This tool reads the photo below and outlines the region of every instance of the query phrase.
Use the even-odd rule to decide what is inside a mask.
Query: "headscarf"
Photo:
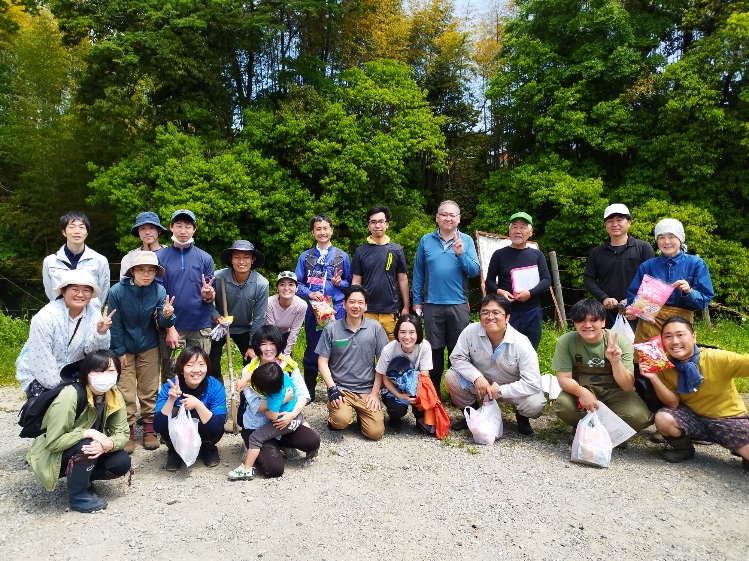
[[[681,243],[682,249],[686,254],[688,248],[685,244],[685,232],[682,223],[675,219],[667,218],[661,220],[656,224],[654,233],[657,241],[658,236],[664,234],[672,234],[678,238]]]

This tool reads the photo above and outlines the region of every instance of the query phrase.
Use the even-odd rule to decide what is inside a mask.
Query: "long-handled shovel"
[[[230,332],[229,325],[226,328],[226,343],[229,375],[230,381],[230,413],[232,421],[232,434],[238,434],[237,411],[236,393],[233,374],[232,355]],[[226,295],[226,286],[225,279],[221,278],[222,299],[223,307],[224,317],[228,317],[228,309]]]

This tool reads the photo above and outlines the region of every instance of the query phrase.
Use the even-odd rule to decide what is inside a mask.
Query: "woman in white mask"
[[[119,357],[109,350],[98,350],[86,357],[81,363],[79,373],[79,383],[85,387],[86,402],[78,415],[78,391],[73,384],[64,388],[50,405],[44,417],[42,428],[47,431],[35,439],[27,456],[27,461],[41,482],[49,491],[53,491],[59,478],[67,477],[68,498],[71,509],[81,512],[90,512],[106,508],[107,501],[96,496],[91,481],[113,479],[123,476],[131,469],[130,456],[123,449],[129,437],[129,431],[124,398],[116,386],[120,371]]]

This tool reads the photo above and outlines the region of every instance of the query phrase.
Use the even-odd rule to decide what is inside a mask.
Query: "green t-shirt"
[[[577,330],[563,334],[557,341],[551,368],[557,372],[571,372],[575,364]],[[597,367],[603,367],[605,363],[604,356],[606,346],[605,341],[612,335],[605,329],[605,336],[598,343],[590,344],[581,339],[581,346],[582,366]],[[634,371],[632,344],[625,338],[619,335],[618,344],[622,351],[622,363],[626,371]]]

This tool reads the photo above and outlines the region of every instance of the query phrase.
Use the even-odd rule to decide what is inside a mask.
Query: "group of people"
[[[378,441],[385,432],[385,411],[389,427],[398,428],[411,407],[420,432],[438,437],[466,427],[464,418],[451,423],[441,403],[442,373],[451,400],[460,409],[490,399],[513,405],[519,434],[533,435],[530,419],[538,418],[546,407],[537,352],[541,337],[541,295],[551,286],[544,253],[527,244],[533,233],[533,217],[521,211],[509,218],[508,245],[494,253],[489,264],[485,296],[479,303],[479,322],[471,324],[467,282],[481,271],[473,238],[459,231],[460,209],[454,201],[445,201],[437,207],[435,230],[422,238],[416,253],[410,291],[404,250],[387,236],[391,210],[379,205],[366,213],[369,236],[352,257],[332,244],[333,220],[323,213],[309,220],[315,246],[300,254],[295,271],[279,272],[273,297],[267,279],[257,272],[266,257],[247,240],[237,240],[218,256],[226,267],[214,272],[213,258],[193,244],[198,222],[190,209],[175,210],[166,229],[155,212],[139,213],[131,232],[142,244],[123,257],[119,281],[111,287],[107,260],[84,244],[91,225],[81,212],[66,213],[59,224],[67,243],[44,261],[43,276],[50,302],[32,318],[29,338],[17,361],[17,378],[30,400],[61,385],[61,369],[74,367],[86,389],[87,405],[80,413],[75,392],[65,387],[50,406],[42,428],[28,455],[29,464],[49,490],[66,475],[71,508],[88,512],[107,506],[93,491],[89,481],[123,476],[130,468],[129,454],[136,448],[135,424],[142,424],[144,449],[167,448],[166,471],[177,471],[183,463],[170,438],[169,423],[182,406],[198,423],[203,463],[211,468],[221,463],[217,446],[227,423],[226,392],[220,366],[227,328],[245,363],[235,389],[240,395],[238,418],[247,452],[243,463],[229,473],[229,480],[253,479],[256,469],[269,478],[284,472],[283,448],[295,448],[314,458],[321,438],[304,418],[303,408],[315,399],[319,379],[325,384],[329,430],[342,430],[355,421],[364,437]],[[656,224],[655,235],[661,255],[656,258],[651,245],[627,234],[632,218],[624,204],[608,206],[603,219],[611,239],[591,252],[585,272],[585,285],[595,298],[574,303],[570,314],[576,330],[559,337],[552,364],[562,390],[552,410],[570,426],[603,402],[638,432],[654,422],[667,443],[664,458],[678,462],[694,456],[693,439],[717,441],[744,459],[744,468],[749,470],[749,418],[731,378],[749,373],[747,356],[696,346],[692,313],[705,308],[714,295],[708,269],[700,258],[686,253],[683,226],[670,218]],[[673,285],[674,291],[653,325],[637,322],[634,341],[645,341],[658,331],[676,369],[637,376],[631,342],[608,331],[619,313],[636,322],[629,310],[645,273]],[[290,353],[304,325],[306,345],[301,369]],[[172,244],[162,247],[158,236],[171,230]],[[655,398],[647,403],[639,396],[648,389]]]

